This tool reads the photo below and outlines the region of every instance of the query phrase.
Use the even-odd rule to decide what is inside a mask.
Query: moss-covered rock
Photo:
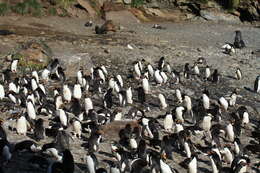
[[[28,69],[33,70],[38,70],[43,68],[43,67],[48,65],[50,61],[52,56],[53,56],[52,51],[48,45],[47,45],[42,41],[32,41],[34,42],[29,42],[22,45],[19,51],[16,52],[18,53],[13,54],[12,59],[19,59],[19,66],[21,69],[23,71]]]

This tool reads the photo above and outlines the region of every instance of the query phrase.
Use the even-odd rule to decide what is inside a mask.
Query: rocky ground
[[[248,107],[250,116],[252,121],[251,125],[243,131],[242,143],[246,144],[251,138],[247,136],[253,128],[259,124],[254,123],[260,118],[260,95],[252,92],[254,81],[260,70],[260,56],[251,53],[260,48],[260,29],[259,25],[236,24],[201,22],[161,23],[167,29],[159,30],[152,28],[153,23],[121,23],[120,30],[114,33],[109,33],[105,35],[95,35],[93,27],[89,28],[84,26],[87,20],[72,18],[63,18],[53,17],[43,18],[19,17],[4,17],[0,18],[0,29],[8,29],[16,33],[8,36],[0,36],[0,53],[3,58],[1,59],[3,68],[6,68],[9,63],[5,59],[6,55],[17,50],[17,47],[22,43],[32,40],[43,40],[52,50],[53,54],[53,58],[59,58],[64,65],[68,76],[75,76],[77,70],[81,67],[87,72],[92,65],[105,65],[111,75],[121,74],[126,81],[127,76],[133,68],[132,63],[136,60],[144,60],[155,65],[161,56],[165,56],[167,62],[169,62],[173,68],[178,70],[182,69],[184,64],[188,62],[192,65],[199,57],[204,57],[212,69],[218,69],[221,74],[221,84],[217,86],[209,84],[204,84],[195,80],[186,81],[183,85],[173,86],[168,86],[159,90],[152,82],[152,93],[149,97],[149,103],[152,108],[149,116],[156,116],[166,113],[156,106],[159,102],[155,99],[159,93],[163,93],[166,97],[170,105],[174,94],[173,89],[178,88],[192,96],[199,97],[203,88],[207,86],[213,94],[214,99],[230,94],[234,88],[239,88],[239,93],[238,104],[242,104]],[[233,42],[236,29],[241,31],[247,47],[241,50],[237,50],[232,56],[223,53],[221,46],[226,42]],[[77,138],[72,141],[72,152],[78,167],[77,172],[84,172],[84,162],[83,158],[86,151],[78,146],[83,142]],[[104,143],[101,144],[101,152],[97,154],[99,159],[112,159],[105,153],[110,152],[109,144],[112,140],[109,131],[105,136]],[[211,172],[210,162],[203,155],[199,164],[200,172]],[[174,153],[174,162],[166,161],[182,172],[186,171],[177,164],[184,159],[179,153]],[[15,142],[26,138],[8,131],[10,141]],[[235,71],[238,66],[243,73],[242,80],[234,80]],[[256,154],[251,154],[254,163],[260,160]],[[250,168],[249,172],[257,172],[255,168]],[[109,167],[108,165],[102,162],[101,166]],[[131,45],[134,49],[129,49],[126,45]],[[20,172],[34,172],[29,170],[24,170]],[[13,172],[12,168],[8,168],[9,172]],[[129,108],[129,106],[124,109],[125,113]],[[130,86],[137,82],[130,82]],[[95,23],[101,24],[102,20]],[[42,143],[49,141],[48,139]],[[16,160],[13,164],[17,164]]]

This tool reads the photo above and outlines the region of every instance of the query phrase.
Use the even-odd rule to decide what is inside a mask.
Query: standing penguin
[[[258,93],[260,92],[260,76],[259,74],[256,78],[254,85],[254,90],[257,94]]]
[[[112,108],[113,104],[112,94],[113,90],[112,88],[109,88],[106,92],[103,97],[103,103],[105,108],[110,108],[108,109]]]
[[[161,75],[160,70],[155,70],[154,74],[155,80],[157,84],[161,85],[164,81],[163,77]]]
[[[150,92],[150,88],[148,79],[145,77],[142,79],[142,86],[144,90],[145,94],[149,94]]]
[[[73,132],[75,137],[81,138],[82,129],[81,122],[75,118],[74,117],[71,121],[72,127]]]
[[[236,32],[235,30],[235,35],[236,33],[234,41],[234,46],[235,48],[239,48],[240,49],[245,47],[245,44],[242,38],[242,34],[241,31],[237,30]]]
[[[165,58],[163,57],[161,57],[158,63],[158,68],[160,71],[163,70],[165,63]]]
[[[11,66],[11,72],[16,73],[17,71],[18,59],[14,59],[13,61],[12,59]]]
[[[73,97],[79,100],[81,99],[82,95],[81,87],[80,84],[75,84],[74,86],[73,93]]]
[[[168,106],[166,102],[166,100],[163,94],[160,93],[158,96],[158,97],[160,101],[161,110],[162,109],[166,109]]]
[[[5,96],[5,91],[3,85],[0,84],[0,100],[2,100]]]
[[[35,118],[36,120],[36,112],[32,101],[30,100],[28,101],[27,101],[26,105],[27,109],[27,113],[30,118],[34,120]]]
[[[208,80],[211,74],[210,69],[210,68],[207,64],[205,71],[205,79]]]
[[[168,113],[166,113],[166,115],[164,119],[164,129],[167,131],[171,131],[173,126],[173,121],[172,114]]]
[[[241,80],[242,77],[242,73],[239,67],[238,69],[237,67],[236,72],[236,76],[234,77],[238,80]]]
[[[143,87],[139,87],[137,88],[138,96],[138,101],[142,104],[144,104],[146,100],[146,97]]]
[[[132,94],[132,90],[130,86],[126,91],[126,102],[129,104],[133,104]]]
[[[96,170],[98,165],[98,161],[94,153],[88,153],[86,157],[86,161],[88,173],[96,173]]]
[[[40,119],[36,120],[35,125],[34,133],[34,137],[36,141],[39,141],[45,138],[45,134],[44,121],[42,118],[38,118]]]
[[[66,84],[64,85],[63,86],[63,97],[65,101],[69,103],[71,101],[72,95],[71,91],[67,84]]]
[[[16,123],[16,129],[18,134],[20,135],[24,135],[25,136],[27,132],[27,120],[26,119],[23,115],[19,118],[18,119]]]

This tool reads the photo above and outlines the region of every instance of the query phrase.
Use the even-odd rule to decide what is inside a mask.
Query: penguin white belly
[[[33,78],[31,81],[31,86],[33,91],[37,89],[38,87],[37,81]]]
[[[27,105],[27,112],[29,117],[34,120],[35,118],[36,120],[36,114],[35,109],[32,103],[33,102],[28,102]]]
[[[88,171],[90,173],[95,173],[96,172],[95,168],[95,164],[94,161],[91,156],[87,156],[86,158]]]
[[[177,89],[176,92],[176,96],[178,100],[179,103],[182,103],[182,97],[181,93],[179,89]]]
[[[121,76],[122,75],[117,75],[116,77],[119,82],[121,89],[123,86],[123,80]]]
[[[73,94],[74,98],[79,99],[81,99],[82,94],[81,87],[79,84],[78,84],[74,85],[74,87]]]
[[[224,97],[221,97],[219,100],[223,108],[227,111],[228,107],[228,103]]]
[[[63,126],[67,126],[67,120],[68,122],[67,117],[65,113],[64,110],[60,109],[58,110],[59,112],[59,117],[60,121]]]
[[[110,173],[120,173],[120,170],[117,168],[111,167],[110,169]]]
[[[234,148],[236,156],[237,155],[240,153],[240,149],[238,144],[236,143],[238,142],[234,142],[234,146],[236,146]]]
[[[165,97],[161,94],[159,94],[158,97],[160,101],[161,107],[163,109],[167,108],[168,105],[167,105]]]
[[[182,123],[184,123],[183,114],[182,110],[183,111],[184,110],[179,107],[177,109],[176,107],[176,119],[180,121]]]
[[[203,94],[202,98],[203,96],[203,105],[205,109],[209,109],[210,105],[209,97],[205,94]]]
[[[166,76],[165,72],[161,71],[163,72],[160,73],[163,79],[163,83],[166,83],[168,79],[167,74]]]
[[[232,95],[230,101],[229,102],[230,106],[235,106],[236,102],[237,95],[236,97],[236,95]]]
[[[114,121],[121,121],[122,119],[122,114],[123,113],[119,112],[115,115]]]
[[[72,94],[69,88],[67,88],[69,87],[65,85],[63,88],[63,94],[64,100],[67,100],[65,101],[70,102],[72,97]]]
[[[163,83],[163,79],[161,75],[160,74],[159,70],[156,70],[154,74],[154,75],[156,82],[156,83],[161,84]]]
[[[172,115],[171,114],[167,114],[164,120],[164,129],[168,131],[170,131],[171,130],[173,126],[173,122]]]
[[[243,166],[239,171],[238,173],[246,173],[247,171],[247,166]]]
[[[131,149],[137,149],[138,145],[135,139],[133,138],[131,138],[130,141],[130,145]]]
[[[184,147],[186,154],[186,155],[189,159],[191,156],[191,151],[188,143],[186,142],[184,143]]]
[[[244,112],[243,114],[242,123],[244,125],[249,123],[249,116],[248,112]]]
[[[183,126],[180,124],[176,124],[175,129],[175,133],[179,133],[180,131],[184,130]]]
[[[228,141],[229,139],[232,143],[234,140],[234,133],[232,124],[228,124],[226,127],[227,135]]]
[[[27,131],[27,122],[24,116],[21,116],[17,121],[16,125],[17,133],[19,134],[26,135]]]
[[[202,122],[202,129],[205,131],[209,131],[211,127],[211,117],[207,116],[206,118],[205,116]]]
[[[196,75],[199,75],[200,73],[200,71],[197,65],[195,66],[194,67],[194,71]]]
[[[185,105],[188,111],[190,111],[192,109],[191,98],[187,96],[185,96],[184,101],[185,101]]]
[[[169,167],[170,166],[165,163],[160,159],[160,165],[161,173],[172,173],[171,168]]]
[[[142,86],[144,90],[145,94],[149,94],[150,90],[149,83],[148,79],[144,78],[142,81]]]
[[[12,91],[16,93],[20,93],[19,92],[16,86],[12,81],[10,84],[9,82],[9,91]]]
[[[147,66],[149,74],[152,78],[154,76],[154,72],[153,68],[150,64]]]
[[[80,122],[78,121],[74,121],[73,124],[73,129],[75,133],[75,134],[79,136],[79,139],[81,137],[81,133],[82,127]]]
[[[131,87],[129,87],[126,91],[126,100],[128,104],[132,104],[133,103],[132,94]]]
[[[139,67],[137,63],[134,65],[134,68],[136,79],[140,79],[141,76],[141,72]]]
[[[215,163],[213,159],[212,158],[211,156],[210,158],[212,169],[212,173],[219,173],[219,172]]]
[[[89,110],[93,109],[93,104],[91,98],[85,98],[85,110],[88,115]]]
[[[5,97],[5,93],[3,85],[0,84],[0,99],[3,99]]]
[[[197,173],[197,161],[196,157],[194,157],[191,162],[190,162],[188,166],[189,172],[190,173]]]
[[[232,154],[229,150],[230,149],[224,148],[224,159],[228,164],[232,163],[233,159],[233,155]]]

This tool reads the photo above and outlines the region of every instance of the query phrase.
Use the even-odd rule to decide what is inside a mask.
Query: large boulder
[[[238,17],[230,14],[227,14],[223,12],[219,11],[215,11],[211,9],[204,9],[206,10],[201,10],[200,12],[200,16],[205,19],[211,21],[218,22],[222,21],[232,23],[239,23],[240,21]]]
[[[24,69],[24,70],[28,68],[33,69],[38,69],[36,70],[43,68],[43,67],[48,65],[53,55],[51,48],[46,44],[42,41],[31,41],[33,42],[29,42],[22,45],[21,46],[20,50],[13,54],[12,58],[15,59],[19,59],[19,63],[20,67]]]

